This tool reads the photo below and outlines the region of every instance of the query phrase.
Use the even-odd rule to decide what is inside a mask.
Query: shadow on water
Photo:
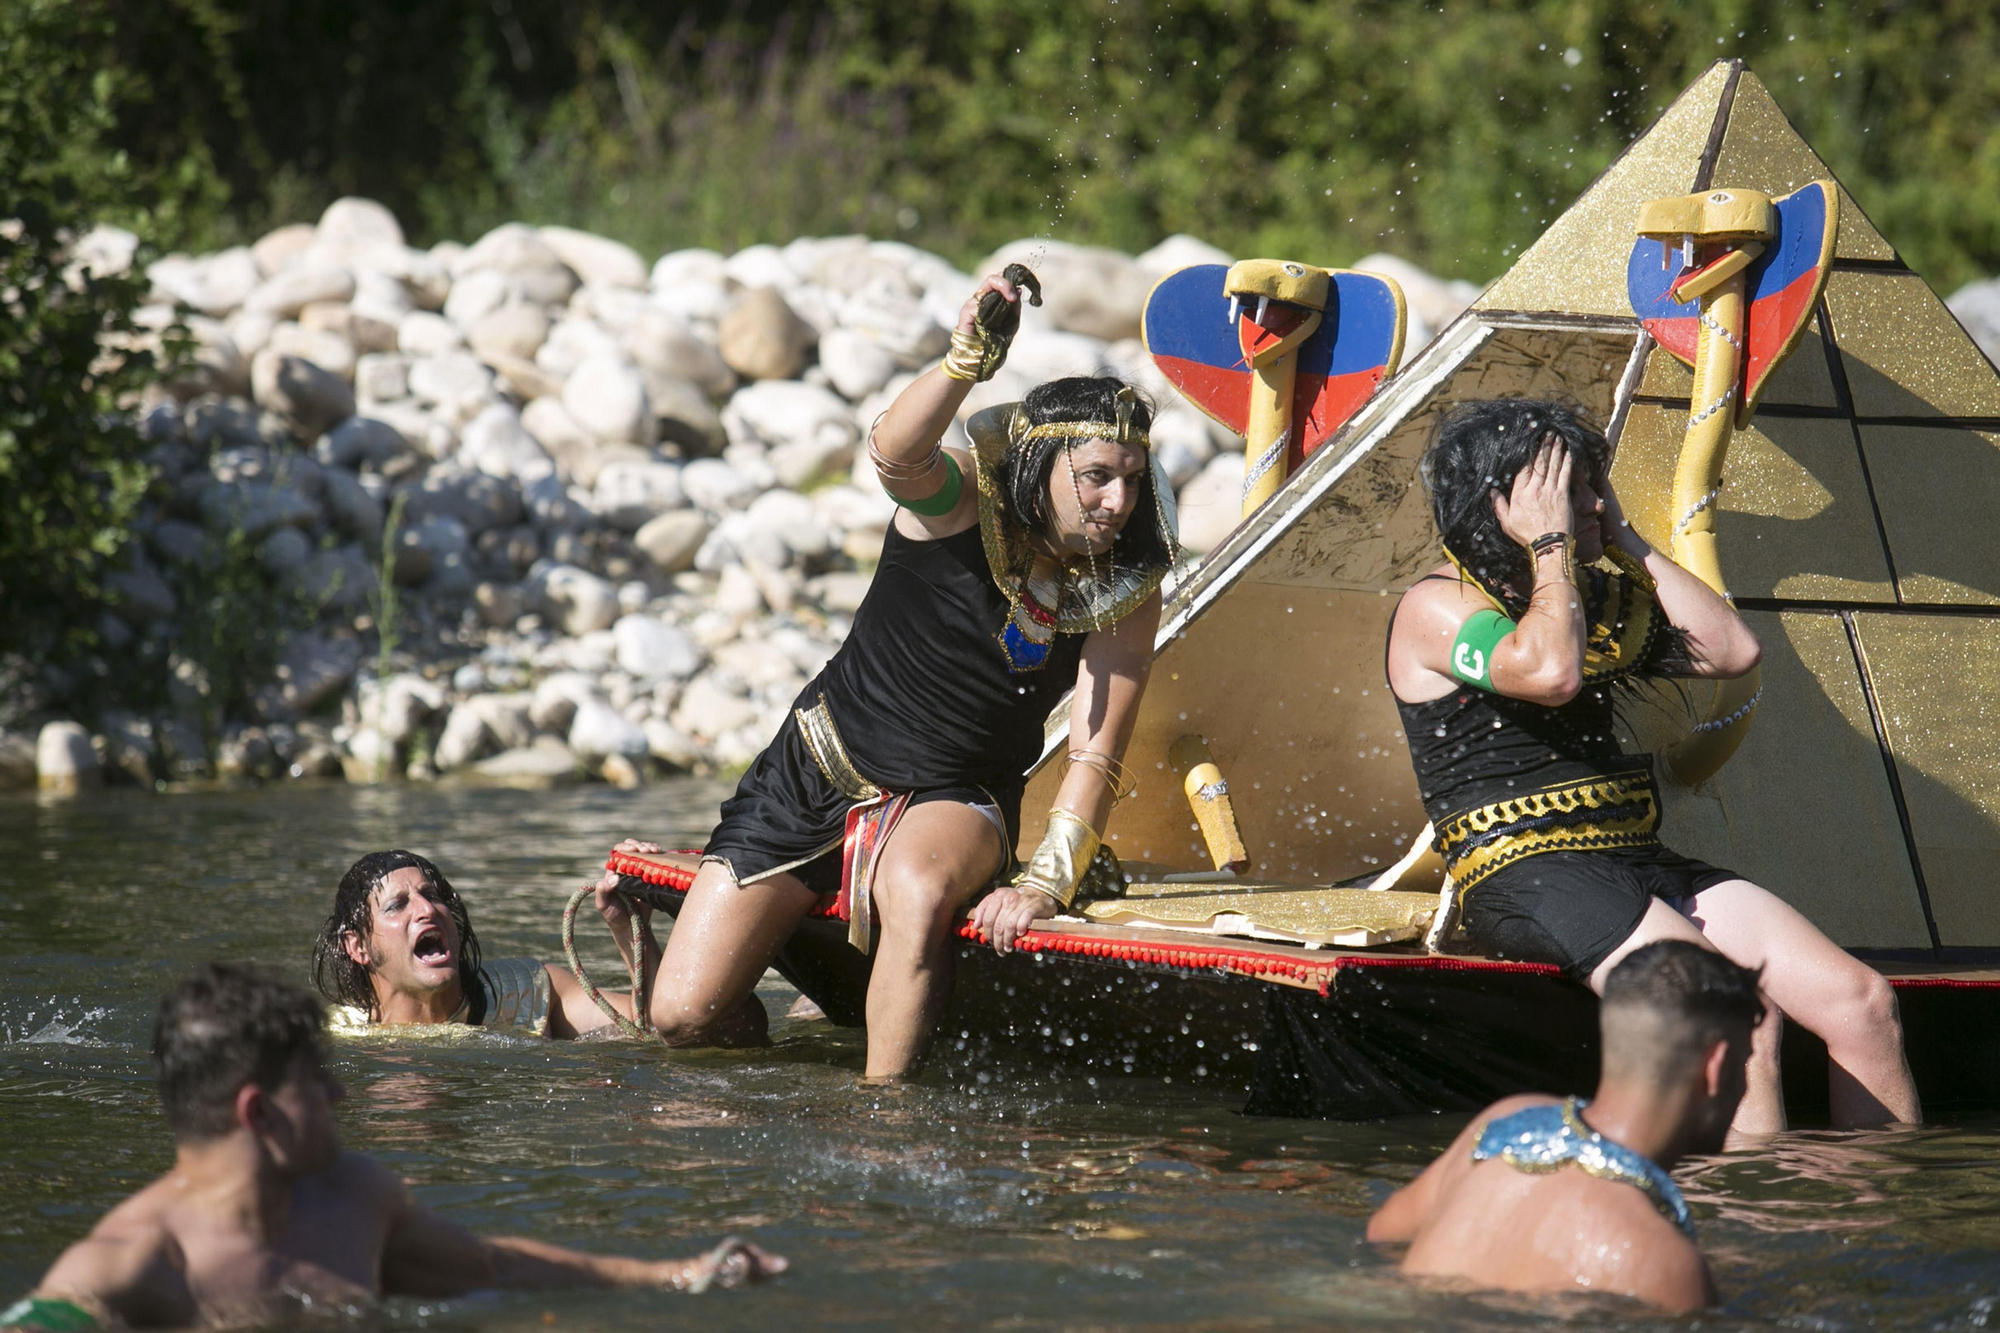
[[[859,1088],[859,1034],[781,1017],[793,994],[774,979],[763,988],[777,1044],[766,1052],[672,1056],[614,1041],[551,1045],[487,1034],[343,1040],[336,1049],[345,1137],[414,1180],[423,1201],[472,1226],[636,1254],[690,1253],[726,1231],[746,1232],[794,1259],[794,1274],[767,1290],[687,1300],[625,1293],[485,1296],[438,1305],[393,1301],[367,1324],[445,1328],[650,1327],[665,1313],[715,1327],[1080,1326],[1459,1328],[1676,1327],[1619,1306],[1505,1302],[1408,1288],[1361,1238],[1367,1212],[1446,1143],[1462,1122],[1448,1117],[1357,1125],[1244,1118],[1214,1092],[1145,1080],[1049,1074],[1005,1055],[980,1066],[948,1063],[902,1091]],[[74,803],[0,802],[0,939],[0,1299],[18,1293],[101,1212],[169,1162],[144,1056],[156,994],[191,965],[211,956],[259,959],[298,976],[338,875],[362,849],[401,844],[435,857],[465,894],[490,956],[554,955],[560,903],[620,835],[698,839],[723,789],[694,782],[635,793],[299,789],[163,798],[118,793]],[[2000,1288],[1993,1125],[1867,1137],[1801,1133],[1693,1168],[1690,1189],[1730,1304],[1704,1327],[1981,1327]],[[585,960],[613,964],[608,940],[588,938]]]

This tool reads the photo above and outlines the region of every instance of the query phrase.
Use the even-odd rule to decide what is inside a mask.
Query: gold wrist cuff
[[[1005,348],[989,360],[987,339],[978,333],[968,334],[962,331],[953,331],[949,353],[943,358],[943,370],[947,377],[966,382],[980,382],[990,379],[1004,361]]]
[[[1050,896],[1066,909],[1074,903],[1078,888],[1100,845],[1100,837],[1087,822],[1065,809],[1051,809],[1045,834],[1023,873],[1015,882],[1015,888],[1031,888]]]

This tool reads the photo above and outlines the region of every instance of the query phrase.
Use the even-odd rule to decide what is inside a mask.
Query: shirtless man
[[[1392,1195],[1368,1223],[1371,1242],[1409,1242],[1402,1272],[1516,1292],[1592,1291],[1629,1296],[1680,1314],[1715,1303],[1716,1291],[1678,1190],[1667,1173],[1681,1158],[1719,1151],[1745,1088],[1752,1032],[1764,1014],[1757,975],[1694,943],[1675,940],[1650,944],[1628,954],[1607,978],[1601,1002],[1602,1072],[1596,1095],[1589,1102],[1532,1094],[1505,1098],[1480,1115],[1414,1182]]]
[[[0,1314],[0,1329],[77,1330],[104,1324],[150,1327],[283,1322],[286,1312],[362,1305],[389,1294],[442,1298],[491,1287],[617,1286],[685,1290],[737,1285],[783,1272],[786,1261],[732,1237],[699,1259],[654,1261],[592,1255],[520,1238],[481,1239],[419,1206],[392,1170],[340,1145],[332,1108],[344,1091],[323,1065],[323,1008],[311,995],[248,967],[211,963],[163,999],[152,1048],[158,1088],[177,1147],[170,1172],[109,1212],[87,1237],[61,1255],[28,1300]]]
[[[332,1022],[336,1030],[351,1031],[375,1025],[431,1025],[461,1023],[561,1039],[594,1032],[612,1025],[569,969],[527,958],[482,962],[480,947],[462,900],[435,864],[419,854],[398,850],[370,853],[356,862],[341,879],[331,912],[314,946],[314,984],[333,1005]],[[594,884],[596,907],[610,926],[621,954],[629,960],[635,923],[615,890],[619,879],[608,872]],[[649,961],[661,952],[650,928],[650,911],[642,903],[636,928]],[[629,995],[606,992],[606,998],[625,1018],[631,1018]],[[627,842],[621,850],[647,849],[652,845]]]

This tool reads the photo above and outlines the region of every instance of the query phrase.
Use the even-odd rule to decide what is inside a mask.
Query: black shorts
[[[1740,875],[1657,847],[1593,852],[1549,852],[1526,858],[1492,873],[1464,895],[1461,920],[1471,942],[1481,953],[1510,960],[1556,964],[1573,979],[1584,980],[1635,931],[1654,897],[1670,904]]]

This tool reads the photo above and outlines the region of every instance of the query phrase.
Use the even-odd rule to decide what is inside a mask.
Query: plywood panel
[[[1911,825],[1942,944],[1949,947],[2000,947],[2000,780],[2000,662],[2000,617],[1860,614],[1856,620],[1871,679],[1902,782]]]
[[[1829,276],[1825,298],[1857,413],[1863,417],[2000,417],[2000,380],[1982,353],[1924,281],[1913,274],[1854,272],[1835,272]]]
[[[1664,840],[1677,851],[1736,870],[1796,906],[1839,943],[1849,947],[1925,948],[1930,940],[1900,824],[1845,628],[1836,614],[1796,613],[1746,615],[1764,647],[1762,702],[1742,746],[1723,771],[1695,792],[1664,782]],[[1668,695],[1676,730],[1684,731],[1688,714]]]
[[[1893,603],[1894,591],[1850,425],[1845,419],[1758,417],[1751,427],[1737,433],[1728,456],[1717,527],[1723,569],[1730,590],[1738,596]],[[1659,549],[1669,549],[1674,518],[1669,511],[1673,476],[1684,435],[1685,413],[1677,408],[1637,403],[1628,414],[1611,477],[1626,514],[1642,537]]]
[[[2000,605],[2000,543],[1993,541],[1994,515],[2000,512],[2000,433],[1944,427],[1863,426],[1861,437],[1903,599],[1911,603]]]

